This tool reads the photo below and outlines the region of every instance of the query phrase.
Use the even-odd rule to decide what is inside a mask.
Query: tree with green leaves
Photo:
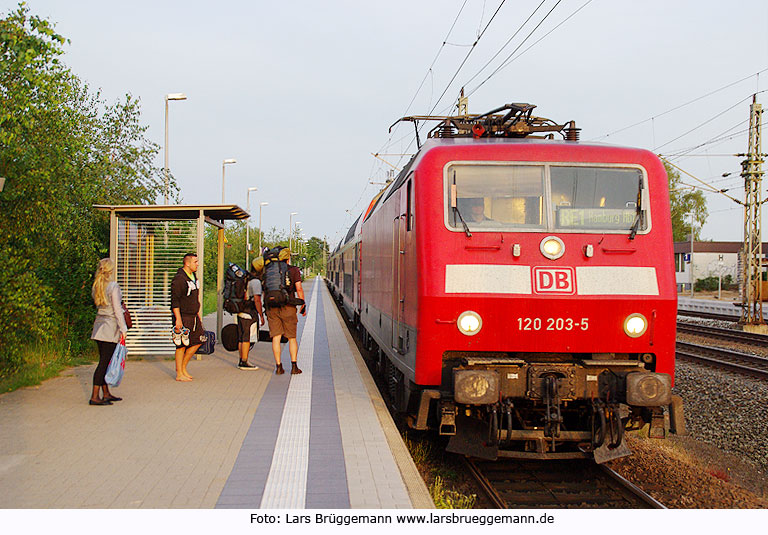
[[[701,230],[708,216],[706,200],[702,191],[682,184],[679,172],[667,163],[663,162],[667,173],[670,193],[670,202],[673,236],[673,242],[690,240],[691,226],[690,213],[694,212],[694,221],[698,226],[694,225],[694,239],[699,239]]]
[[[129,95],[114,103],[107,103],[61,62],[67,40],[56,32],[52,23],[31,14],[23,3],[0,19],[0,176],[7,178],[0,200],[0,369],[16,365],[20,347],[56,337],[78,344],[87,341],[94,314],[89,290],[97,261],[108,253],[108,219],[94,210],[93,204],[126,204],[153,203],[164,187],[163,175],[153,163],[160,148],[145,137],[147,127],[141,124],[139,101]]]
[[[225,230],[224,263],[233,262],[245,268],[246,232],[246,221],[237,221],[228,223]],[[209,291],[216,288],[217,259],[218,229],[212,226],[208,226],[205,231],[204,268],[204,280],[205,288]],[[314,236],[301,243],[301,256],[294,256],[294,263],[303,268],[310,268],[314,267],[317,272],[322,272],[323,248],[328,256],[328,244],[320,238]],[[288,235],[274,227],[262,233],[262,246],[271,248],[278,246],[288,247],[289,243]],[[259,256],[258,245],[258,227],[250,227],[250,238],[253,247],[249,258],[252,260]],[[299,253],[299,246],[295,244],[293,253]]]

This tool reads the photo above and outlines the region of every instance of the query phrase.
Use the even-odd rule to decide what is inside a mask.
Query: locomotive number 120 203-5
[[[589,318],[583,318],[578,319],[570,318],[540,318],[522,317],[517,319],[519,331],[537,331],[541,330],[554,331],[570,331],[576,329],[584,331],[588,330],[589,324]]]

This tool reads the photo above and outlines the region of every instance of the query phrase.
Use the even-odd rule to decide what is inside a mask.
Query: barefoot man
[[[191,381],[192,377],[187,371],[187,365],[205,339],[205,333],[200,315],[199,290],[199,282],[196,276],[196,272],[198,268],[198,259],[196,253],[187,253],[183,259],[183,267],[178,270],[171,283],[171,306],[173,314],[172,319],[173,326],[172,333],[172,338],[176,347],[175,354],[176,380],[184,382]]]

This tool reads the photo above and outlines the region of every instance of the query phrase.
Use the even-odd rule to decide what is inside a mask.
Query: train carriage
[[[450,437],[448,450],[478,457],[561,458],[593,456],[600,462],[627,454],[622,432],[648,424],[652,437],[665,435],[663,407],[672,405],[673,426],[682,415],[671,394],[674,369],[676,298],[667,175],[658,157],[645,150],[578,143],[574,123],[559,125],[531,115],[531,105],[510,105],[485,115],[444,118],[397,179],[378,195],[353,226],[330,261],[330,286],[379,358],[375,367],[384,374],[393,402],[417,429],[433,428]],[[560,132],[567,140],[535,139],[533,134]]]

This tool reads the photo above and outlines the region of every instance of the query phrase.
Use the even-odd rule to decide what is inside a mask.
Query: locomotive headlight
[[[456,402],[466,404],[473,404],[477,405],[493,403],[497,402],[499,398],[499,375],[495,371],[485,370],[466,369],[464,370],[454,370],[454,397]]]
[[[457,321],[458,330],[468,336],[472,336],[478,333],[482,326],[482,320],[479,314],[473,311],[464,311],[459,317]]]
[[[550,236],[545,238],[544,238],[540,244],[540,252],[546,257],[553,260],[560,258],[564,253],[565,246],[562,240],[555,236]]]
[[[644,316],[638,313],[634,313],[627,317],[624,322],[624,330],[627,335],[634,338],[638,337],[645,333],[647,326],[647,322]]]

